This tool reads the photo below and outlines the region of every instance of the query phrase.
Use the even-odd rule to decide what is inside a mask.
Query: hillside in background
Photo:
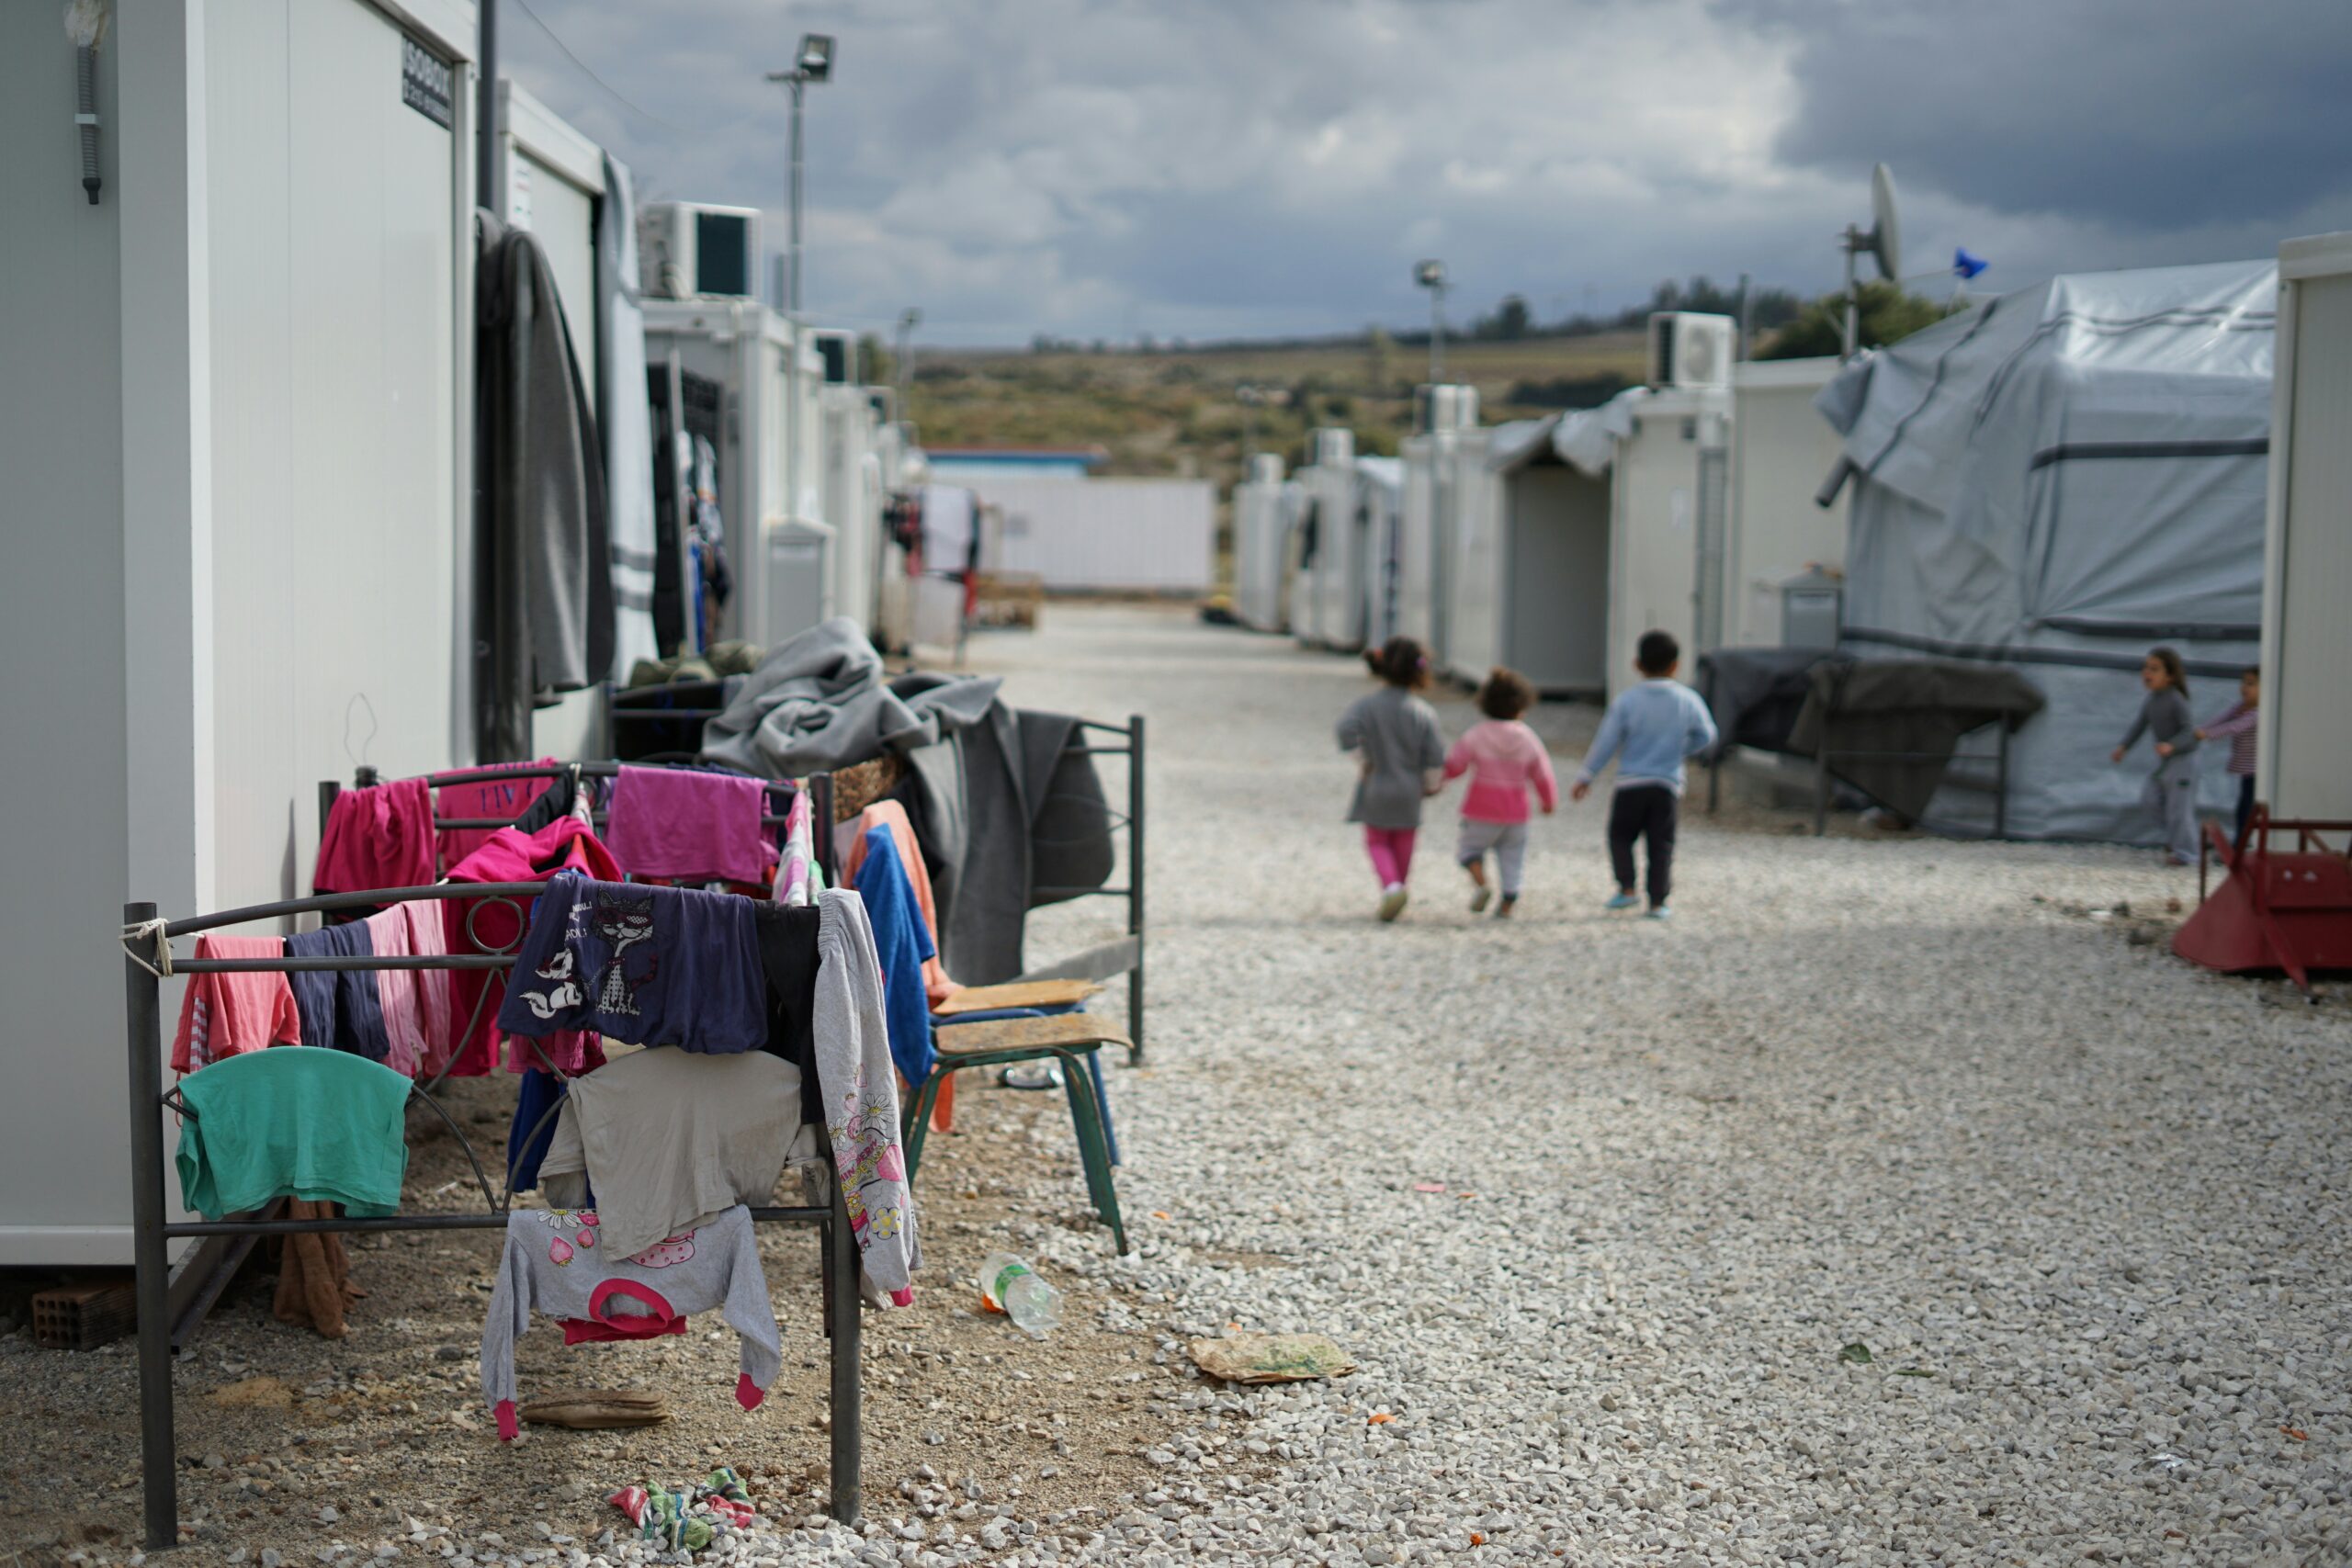
[[[1325,424],[1351,428],[1361,453],[1392,455],[1410,428],[1413,387],[1427,378],[1427,347],[1395,344],[1378,334],[1335,343],[1164,349],[921,352],[910,401],[920,440],[926,446],[1100,446],[1109,453],[1108,474],[1208,478],[1224,490],[1239,478],[1246,424],[1256,419],[1255,449],[1284,453],[1287,467],[1302,462],[1306,432]],[[1596,404],[1644,376],[1644,337],[1638,331],[1602,334],[1447,343],[1446,378],[1476,386],[1482,423],[1494,423]],[[1270,394],[1253,412],[1236,396],[1246,386]]]

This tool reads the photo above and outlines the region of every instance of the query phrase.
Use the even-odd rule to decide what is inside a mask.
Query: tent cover
[[[2013,740],[2008,829],[2013,836],[2158,843],[2160,824],[2138,802],[2154,759],[2146,741],[2120,767],[2108,761],[2144,696],[2136,674],[2149,647],[2169,643],[2189,661],[2192,708],[2201,723],[2234,700],[2234,676],[2258,654],[2275,322],[2276,267],[2267,261],[2072,276],[1982,303],[1851,365],[1822,391],[1815,405],[1842,434],[1853,488],[1841,647],[1855,655],[1976,660],[2019,669],[2049,701]],[[1924,820],[1946,831],[1989,831],[1991,801],[1984,795],[1948,789],[1937,795]],[[2199,803],[2220,812],[2235,799],[2221,745],[2204,748]],[[1992,749],[1990,730],[1972,739],[1962,755]]]

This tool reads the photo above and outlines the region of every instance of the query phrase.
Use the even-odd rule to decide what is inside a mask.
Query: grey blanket
[[[1989,723],[2004,723],[2013,731],[2044,706],[2042,693],[2016,670],[1955,660],[1827,658],[1813,666],[1810,691],[1786,748],[1796,755],[1816,755],[1825,744],[1832,751],[1828,772],[1907,819],[1919,820],[1940,784],[1961,736]],[[1837,756],[1840,751],[1907,753],[1910,760]]]
[[[851,619],[838,616],[775,648],[744,680],[722,713],[704,725],[702,759],[767,777],[792,777],[867,762],[888,752],[910,753],[984,719],[1001,682],[996,678],[946,678],[903,694],[885,682],[882,659]]]

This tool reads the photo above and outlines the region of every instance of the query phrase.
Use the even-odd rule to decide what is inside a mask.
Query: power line
[[[630,112],[653,124],[680,134],[686,134],[684,129],[641,107],[608,83],[575,53],[560,36],[532,8],[527,0],[512,0],[580,73],[616,102]]]

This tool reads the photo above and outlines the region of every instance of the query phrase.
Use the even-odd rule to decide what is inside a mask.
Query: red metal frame
[[[2200,907],[2172,940],[2173,952],[2183,958],[2225,973],[2281,970],[2308,995],[2313,970],[2352,969],[2352,820],[2273,819],[2267,806],[2256,804],[2237,842],[2226,840],[2218,826],[2208,823],[2200,847]],[[2209,866],[2216,856],[2228,874],[2207,897]],[[2346,834],[2344,849],[2332,848],[2323,834]],[[2278,840],[2291,834],[2293,848],[2282,850]]]

